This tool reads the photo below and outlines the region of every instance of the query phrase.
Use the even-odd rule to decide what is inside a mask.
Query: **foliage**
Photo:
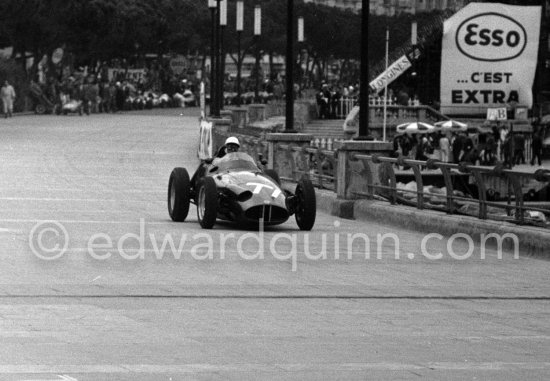
[[[54,49],[62,47],[73,55],[76,65],[94,65],[97,61],[115,58],[130,59],[152,53],[158,54],[175,53],[198,53],[204,56],[210,53],[210,16],[206,0],[1,0],[0,5],[0,47],[13,46],[13,57],[19,56],[22,67],[24,52],[40,59],[45,54],[51,55]],[[342,69],[346,67],[345,63],[357,62],[360,56],[361,16],[352,12],[315,4],[311,2],[295,1],[296,15],[304,16],[306,41],[301,47],[307,51],[310,69],[316,68],[323,74],[332,60],[340,61]],[[286,0],[262,0],[262,33],[257,42],[263,52],[272,55],[284,55],[286,51]],[[391,36],[390,47],[400,45],[410,37],[410,16],[400,16],[391,19],[370,15],[369,54],[373,62],[384,58],[384,30],[388,22]],[[241,56],[254,50],[256,41],[253,37],[253,0],[245,0],[245,29],[242,35]],[[228,24],[225,35],[225,49],[236,58],[237,48],[235,26],[235,0],[228,0]]]

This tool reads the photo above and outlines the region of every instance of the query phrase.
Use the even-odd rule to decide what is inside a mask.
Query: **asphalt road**
[[[408,230],[366,222],[342,220],[319,212],[313,232],[299,232],[294,220],[262,232],[249,232],[228,224],[219,224],[211,231],[200,230],[193,206],[186,223],[172,223],[166,208],[167,181],[172,167],[183,166],[193,172],[197,165],[198,111],[171,109],[110,115],[75,116],[20,116],[0,122],[0,380],[320,380],[406,380],[410,379],[457,380],[547,379],[550,375],[550,262],[499,251],[468,244],[467,237],[437,237],[415,232],[413,220]]]

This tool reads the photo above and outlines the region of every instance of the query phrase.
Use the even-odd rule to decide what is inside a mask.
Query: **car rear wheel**
[[[300,230],[311,230],[314,225],[316,217],[316,194],[312,182],[307,178],[303,177],[298,183],[295,191],[296,201],[295,219]]]
[[[172,220],[178,222],[184,222],[188,214],[190,202],[190,180],[188,172],[185,168],[175,168],[170,175],[168,189],[168,208],[169,214]]]
[[[197,217],[202,228],[207,229],[211,229],[216,221],[218,204],[216,183],[212,177],[204,177],[200,182],[198,187],[197,206]]]
[[[272,169],[266,169],[265,171],[264,169],[264,174],[268,176],[272,179],[279,185],[281,184],[279,176],[277,172],[278,171],[276,171]]]

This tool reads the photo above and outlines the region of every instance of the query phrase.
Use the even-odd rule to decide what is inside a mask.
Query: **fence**
[[[318,188],[336,191],[336,180],[335,173],[337,166],[337,162],[336,151],[327,150],[319,147],[309,147],[292,144],[275,143],[273,146],[274,155],[277,159],[276,169],[280,171],[280,178],[289,181],[297,182],[303,175],[307,175]]]
[[[344,177],[344,198],[365,198],[386,200],[392,204],[403,204],[422,209],[431,209],[443,211],[449,214],[473,215],[479,218],[513,222],[519,224],[528,224],[546,226],[546,217],[550,212],[549,203],[534,203],[527,200],[533,191],[545,189],[550,181],[550,170],[540,168],[534,173],[522,172],[505,169],[500,164],[492,168],[473,165],[446,163],[432,159],[425,161],[369,155],[353,152],[340,158],[337,151],[324,148],[292,143],[268,142],[261,138],[240,135],[241,149],[260,161],[272,156],[274,167],[279,173],[281,179],[296,182],[303,176],[308,176],[317,188],[337,191],[338,181],[342,181],[342,177],[337,176],[338,166],[343,164],[340,160],[349,160],[345,168],[350,168]],[[424,175],[435,177],[442,180],[444,186],[425,185]],[[414,180],[406,184],[397,182],[398,176],[411,176]],[[399,170],[402,167],[410,167],[408,171]]]
[[[526,190],[543,189],[550,180],[550,170],[540,169],[534,173],[522,172],[504,169],[500,164],[493,168],[470,165],[445,163],[434,160],[420,161],[401,158],[392,158],[352,153],[349,160],[361,162],[363,170],[359,171],[366,182],[366,192],[354,191],[350,192],[357,197],[378,198],[386,199],[392,204],[398,203],[415,206],[419,209],[427,208],[443,211],[449,214],[460,214],[476,216],[481,219],[501,220],[523,224],[531,224],[545,226],[545,214],[550,213],[549,204],[526,204],[525,196]],[[407,184],[397,184],[396,167],[410,167],[415,180]],[[424,186],[423,173],[443,177],[444,186]],[[458,190],[457,183],[462,184]]]

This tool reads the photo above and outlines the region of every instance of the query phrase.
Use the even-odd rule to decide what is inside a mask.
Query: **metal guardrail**
[[[294,144],[285,144],[279,143],[275,145],[275,151],[283,152],[291,166],[290,171],[291,176],[281,176],[281,179],[289,181],[298,181],[303,175],[307,175],[312,181],[314,185],[321,189],[327,189],[335,191],[337,186],[335,174],[337,166],[337,158],[336,151],[327,150],[317,147],[305,147]]]
[[[528,217],[525,212],[534,212],[549,213],[549,210],[525,205],[522,187],[522,179],[534,180],[538,182],[550,182],[550,170],[540,169],[533,173],[522,172],[504,169],[502,165],[498,165],[493,168],[474,166],[475,165],[445,163],[434,160],[422,161],[399,158],[382,157],[375,155],[352,154],[350,159],[363,161],[363,165],[366,172],[367,188],[367,193],[358,195],[374,199],[375,194],[381,195],[388,199],[391,204],[395,204],[399,201],[399,193],[416,193],[416,202],[408,201],[419,209],[427,208],[445,211],[449,214],[469,214],[467,213],[459,213],[457,203],[478,205],[478,219],[493,219],[511,221],[519,224],[532,223],[537,223]],[[452,177],[453,173],[468,174],[472,176],[477,188],[477,199],[459,196],[455,195]],[[422,174],[423,168],[441,171],[445,185],[446,194],[425,192]],[[485,179],[494,176],[507,181],[508,192],[505,197],[506,202],[489,201]],[[398,189],[394,165],[408,166],[412,169],[416,184],[416,190]],[[374,165],[384,165],[384,171],[387,177],[379,186],[373,182],[373,169]],[[430,197],[445,199],[445,205],[441,208],[424,200]],[[489,207],[503,209],[506,213],[505,217],[500,218],[491,211]]]

